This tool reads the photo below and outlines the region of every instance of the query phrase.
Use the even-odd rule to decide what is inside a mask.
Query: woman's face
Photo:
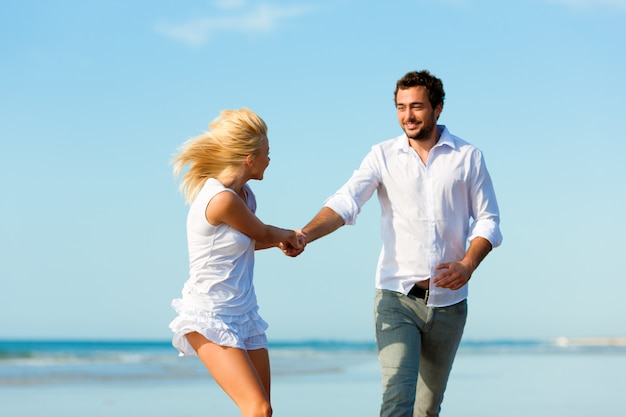
[[[265,138],[261,151],[257,154],[253,156],[252,163],[251,162],[252,172],[251,179],[263,180],[264,172],[270,163],[269,150],[269,142],[267,138]]]

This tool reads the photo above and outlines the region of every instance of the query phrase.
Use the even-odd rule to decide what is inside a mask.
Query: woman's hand
[[[279,243],[279,247],[283,252],[286,256],[295,257],[302,253],[304,251],[306,244],[306,235],[300,230],[294,230],[294,237],[285,241]]]

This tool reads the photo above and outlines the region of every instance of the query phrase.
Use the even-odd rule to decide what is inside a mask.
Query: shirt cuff
[[[339,194],[335,194],[330,197],[324,202],[324,206],[329,208],[336,212],[344,221],[345,225],[354,225],[356,222],[356,218],[360,211],[360,209],[356,202],[352,199],[348,197]]]
[[[491,244],[493,248],[498,247],[502,242],[502,237],[500,229],[498,223],[492,220],[485,220],[475,223],[471,228],[468,240],[470,241],[477,237],[481,237],[487,239]]]

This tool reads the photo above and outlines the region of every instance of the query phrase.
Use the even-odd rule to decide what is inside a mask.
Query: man
[[[328,234],[345,224],[353,224],[362,207],[376,190],[381,208],[381,225],[383,242],[376,273],[375,324],[379,360],[382,371],[383,398],[380,413],[381,417],[438,416],[447,382],[466,322],[468,281],[482,260],[502,239],[499,227],[499,211],[492,183],[480,150],[450,133],[445,126],[436,124],[443,108],[444,94],[442,82],[427,71],[408,73],[396,83],[395,98],[398,120],[405,134],[374,146],[345,185],[327,200],[324,207],[303,229],[308,243]],[[297,256],[303,249],[284,248],[286,255]]]

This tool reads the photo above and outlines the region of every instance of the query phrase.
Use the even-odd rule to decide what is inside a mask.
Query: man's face
[[[428,97],[428,93],[426,88],[422,86],[417,86],[406,89],[399,89],[396,95],[396,104],[398,119],[399,123],[409,139],[418,140],[423,140],[432,138],[436,128],[436,123],[442,108],[440,104],[433,110]]]

